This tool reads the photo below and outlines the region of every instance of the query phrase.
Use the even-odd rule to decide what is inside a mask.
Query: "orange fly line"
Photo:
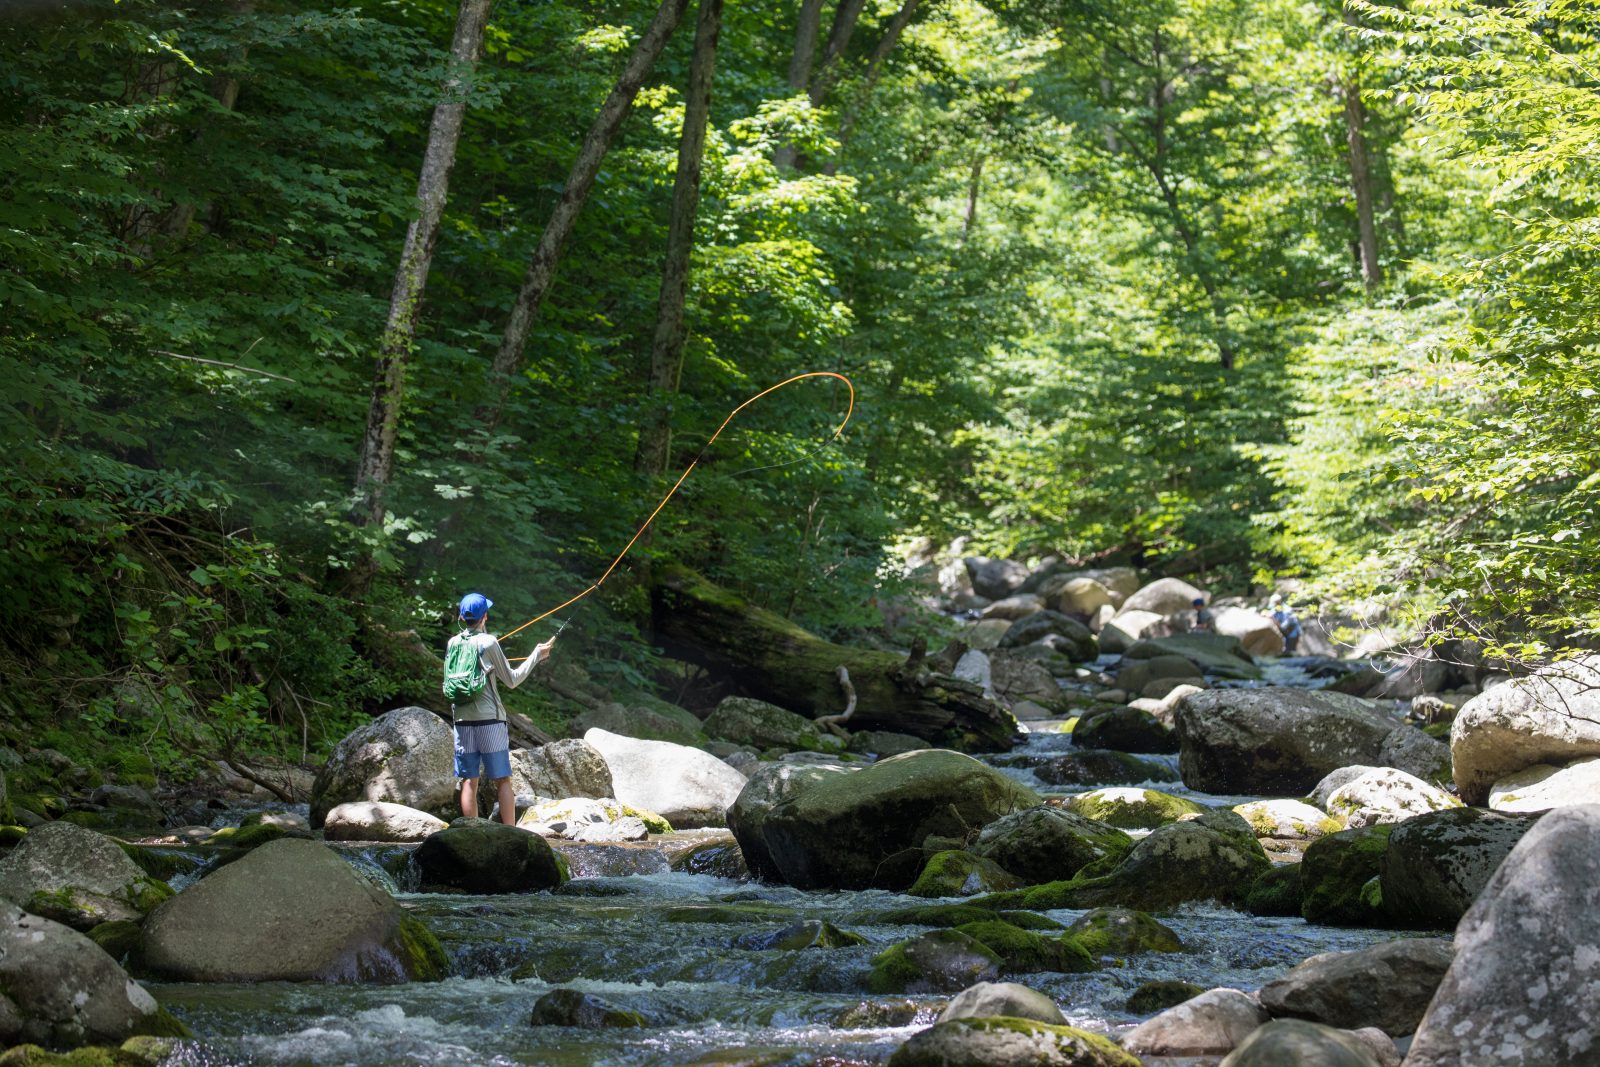
[[[760,399],[792,383],[810,378],[827,377],[842,381],[849,391],[849,402],[845,415],[828,440],[836,440],[846,427],[853,413],[855,398],[853,383],[844,374],[828,371],[813,371],[799,374],[778,383],[752,396],[732,410],[702,447],[700,454],[690,463],[625,546],[611,562],[599,579],[578,594],[501,636],[503,641],[584,598],[599,588],[613,572],[697,466],[707,450],[740,412]]]

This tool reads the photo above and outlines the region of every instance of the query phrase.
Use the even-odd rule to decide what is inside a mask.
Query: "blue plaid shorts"
[[[491,779],[509,778],[511,774],[509,755],[509,737],[506,723],[498,721],[473,723],[458,723],[454,725],[454,753],[456,778],[465,780],[476,779],[485,771]]]

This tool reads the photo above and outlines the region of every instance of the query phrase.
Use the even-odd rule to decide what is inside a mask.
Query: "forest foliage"
[[[1596,377],[1600,6],[1585,2],[1194,0],[878,0],[823,5],[823,35],[853,8],[856,32],[804,89],[791,82],[798,1],[729,3],[722,17],[666,479],[635,469],[640,426],[660,400],[646,389],[693,39],[692,6],[632,104],[571,235],[500,419],[476,419],[496,387],[488,371],[528,261],[589,125],[658,5],[636,0],[498,1],[475,69],[447,62],[456,4],[442,0],[25,3],[0,16],[0,556],[0,702],[60,747],[136,749],[158,769],[202,754],[315,753],[368,714],[431,685],[411,646],[442,647],[460,593],[489,591],[502,626],[547,609],[591,583],[730,408],[802,370],[838,370],[858,388],[856,418],[836,442],[844,391],[813,380],[755,405],[709,450],[632,565],[565,632],[561,652],[614,689],[659,689],[673,669],[651,648],[636,568],[653,558],[678,560],[826,635],[860,636],[881,627],[880,600],[896,595],[896,548],[917,536],[1005,555],[1125,561],[1236,592],[1290,580],[1306,603],[1386,614],[1440,637],[1470,634],[1495,654],[1531,662],[1593,646],[1600,623]],[[417,330],[382,523],[357,521],[353,483],[374,366],[433,107],[453,77],[468,107]],[[554,726],[560,702],[544,691],[520,705]]]

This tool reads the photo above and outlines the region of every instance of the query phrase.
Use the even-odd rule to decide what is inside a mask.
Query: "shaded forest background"
[[[485,590],[504,629],[589,585],[732,406],[805,369],[846,373],[860,392],[854,422],[832,443],[844,390],[818,379],[768,397],[711,448],[630,569],[578,615],[556,653],[612,692],[678,693],[691,676],[652,648],[638,567],[670,558],[837,640],[902,640],[902,560],[914,540],[994,555],[1125,562],[1240,594],[1289,582],[1301,603],[1437,637],[1470,635],[1492,654],[1536,662],[1592,645],[1600,618],[1596,377],[1600,5],[1256,0],[774,0],[686,5],[609,145],[509,380],[492,371],[522,280],[586,135],[647,27],[672,3],[498,0],[476,64],[450,59],[459,5],[437,0],[11,3],[0,16],[0,698],[7,721],[39,742],[149,776],[203,755],[313,757],[373,710],[423,696],[462,592]],[[377,508],[357,476],[385,325],[435,108],[444,97],[466,108],[430,272],[406,343],[392,467]],[[697,31],[720,12],[679,356],[661,344],[662,282]],[[566,708],[556,689],[518,693],[518,707],[557,730]]]

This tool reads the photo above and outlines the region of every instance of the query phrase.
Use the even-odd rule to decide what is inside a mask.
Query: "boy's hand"
[[[536,646],[533,654],[537,657],[536,662],[541,661],[549,657],[556,639],[553,637],[548,640]]]

